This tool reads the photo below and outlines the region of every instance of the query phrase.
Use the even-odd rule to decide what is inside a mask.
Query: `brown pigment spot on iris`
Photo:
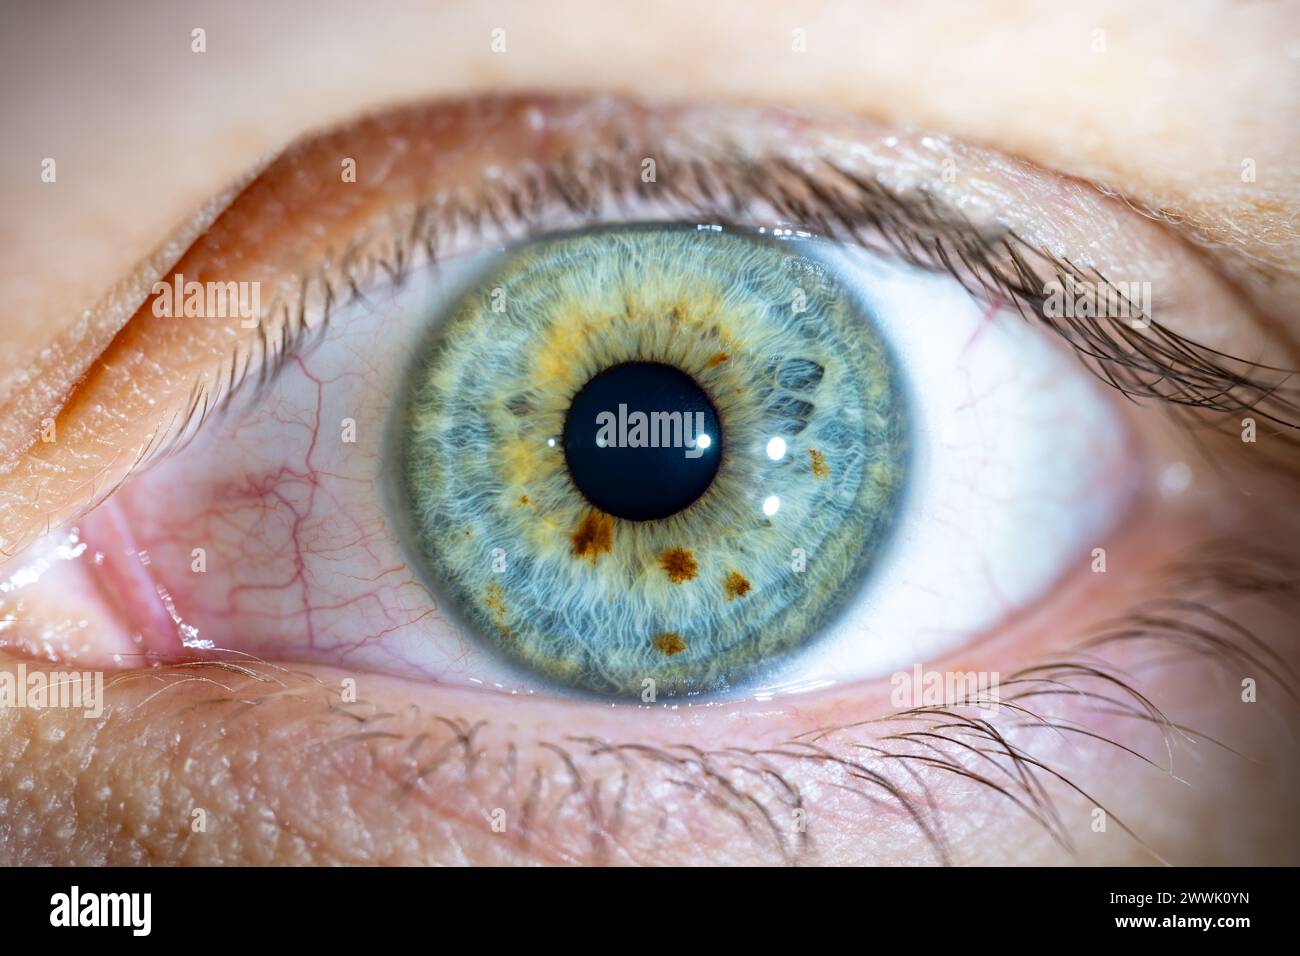
[[[493,582],[487,586],[485,594],[485,604],[499,617],[504,617],[506,610],[503,591],[499,583]]]
[[[511,638],[511,631],[506,622],[507,610],[504,597],[504,592],[500,584],[492,581],[485,589],[484,602],[491,612],[494,620],[505,638]]]
[[[529,504],[529,498],[526,494],[520,496],[519,503],[521,506],[525,506]]]
[[[686,649],[686,642],[682,636],[674,632],[667,632],[654,637],[653,646],[667,656],[674,656]]]
[[[829,469],[826,463],[824,453],[814,449],[809,449],[811,460],[812,473],[816,479],[824,479],[829,476]]]
[[[726,353],[719,352],[712,356],[707,363],[709,367],[716,367],[724,362],[728,361],[730,356]]]
[[[690,551],[680,548],[667,549],[661,554],[659,563],[661,567],[673,583],[678,584],[691,580],[696,576],[698,566]]]
[[[724,581],[724,591],[728,601],[746,596],[752,589],[752,584],[741,574],[734,570],[729,572]]]
[[[611,551],[612,541],[613,518],[598,511],[592,511],[586,514],[571,537],[573,556],[586,559],[594,565],[600,555]]]

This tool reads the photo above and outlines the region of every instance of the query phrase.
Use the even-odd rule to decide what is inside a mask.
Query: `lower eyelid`
[[[793,811],[813,809],[777,768],[802,748],[785,745],[789,728],[735,738],[736,750],[709,752],[690,743],[687,722],[673,720],[652,736],[609,728],[610,739],[572,737],[565,719],[541,710],[524,727],[400,706],[376,682],[361,685],[386,703],[340,701],[337,674],[317,678],[248,662],[247,669],[265,678],[256,682],[217,667],[131,674],[109,684],[108,721],[48,720],[42,728],[7,727],[0,739],[33,741],[20,759],[28,766],[73,755],[82,754],[79,787],[95,797],[75,810],[70,805],[47,808],[46,826],[68,817],[71,839],[61,845],[57,862],[217,864],[236,856],[247,864],[383,863],[398,864],[519,862],[580,863],[671,862],[688,847],[745,859],[789,860],[807,845]],[[862,807],[873,808],[874,826],[909,818],[907,807],[844,798],[845,823],[860,824]],[[921,831],[907,837],[917,858],[932,858],[935,851]],[[123,807],[148,804],[154,825],[141,829]],[[125,835],[106,845],[95,843],[95,833],[123,831]],[[10,821],[19,831],[27,822],[21,810]],[[789,835],[776,830],[785,815],[792,821]],[[836,812],[822,800],[822,824]],[[893,850],[903,853],[909,842],[895,839]],[[127,749],[144,759],[120,760]],[[56,862],[37,857],[16,862]],[[0,766],[13,762],[0,751]]]
[[[706,708],[703,712],[589,708],[588,719],[575,721],[569,704],[513,700],[506,712],[469,692],[418,690],[399,681],[332,670],[302,671],[247,660],[241,665],[135,671],[110,680],[106,721],[6,707],[0,714],[0,766],[21,793],[24,768],[80,762],[78,788],[93,799],[42,808],[42,827],[68,826],[57,862],[216,863],[238,856],[246,862],[674,862],[679,855],[750,862],[835,861],[852,835],[854,861],[971,862],[1049,852],[1053,827],[1077,831],[1093,812],[1068,784],[1101,801],[1118,826],[1128,817],[1095,761],[1139,770],[1142,760],[1102,741],[1046,729],[1010,737],[1047,790],[1025,787],[1005,746],[964,720],[987,720],[1007,734],[1026,714],[1009,710],[994,718],[972,709],[860,724],[889,713],[862,700],[791,712],[775,707]],[[1138,685],[1150,693],[1152,674],[1138,665],[1147,658],[1168,663],[1171,634],[1147,650],[1092,648],[1079,658],[1083,667],[1116,673],[1121,685],[1063,670],[1040,673],[1033,710],[1128,746],[1140,745],[1158,765],[1140,771],[1154,783],[1165,776],[1159,728],[1114,718],[1116,703],[1142,710],[1122,685],[1134,680],[1105,662],[1115,655],[1146,678]],[[1214,685],[1185,673],[1154,696],[1157,707]],[[1123,581],[1132,600],[1151,598],[1149,582],[1163,577],[1139,562]],[[1153,862],[1138,832],[1105,850],[1126,862]],[[1113,702],[1098,715],[1062,688],[1102,693]],[[1211,561],[1238,554],[1232,544],[1218,540],[1191,552]],[[7,832],[21,833],[33,808],[19,804]],[[1007,673],[1002,694],[1024,693],[1023,679]],[[998,659],[996,648],[957,664]],[[149,806],[149,826],[132,816],[139,805]],[[122,834],[111,843],[96,842],[100,832]],[[888,836],[880,845],[860,842],[876,833]],[[1042,658],[1065,668],[1071,656]],[[1049,805],[1069,816],[1054,823]],[[199,810],[207,830],[192,829]],[[1078,638],[1055,635],[1062,648]],[[971,743],[987,748],[972,760]],[[36,856],[19,862],[56,862]]]

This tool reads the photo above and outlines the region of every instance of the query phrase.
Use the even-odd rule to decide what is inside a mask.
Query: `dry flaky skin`
[[[1189,553],[1183,537],[1199,530],[1227,535],[1198,550],[1211,568],[1180,575],[1250,599],[1225,605],[1226,623],[1174,605],[1150,610],[1131,630],[1161,636],[1142,648],[1120,627],[1096,654],[1113,661],[1174,721],[1241,751],[1171,733],[1180,781],[1095,738],[1027,727],[1022,744],[1045,758],[1038,773],[983,730],[983,757],[943,736],[895,738],[934,723],[928,714],[838,731],[817,741],[828,757],[787,754],[817,728],[849,726],[892,709],[879,688],[786,703],[675,712],[578,711],[559,703],[484,697],[362,676],[359,704],[327,701],[347,674],[292,675],[258,664],[267,681],[212,668],[126,675],[102,724],[60,711],[0,710],[0,857],[7,862],[300,861],[760,860],[1021,862],[1066,860],[1031,781],[998,789],[953,771],[940,754],[963,756],[990,781],[1043,779],[1081,860],[1147,863],[1154,859],[1116,823],[1095,834],[1093,804],[1050,776],[1059,768],[1170,862],[1296,863],[1294,662],[1294,489],[1258,473],[1268,443],[1236,449],[1241,472],[1197,466],[1193,500],[1136,524],[1126,548],[1110,547],[1111,571],[943,666],[1011,672],[1170,588],[1150,567],[1162,556]],[[158,242],[158,234],[301,129],[342,121],[385,102],[488,89],[603,88],[659,97],[790,105],[944,130],[1106,185],[1213,241],[1272,338],[1288,339],[1297,286],[1297,124],[1278,120],[1294,114],[1294,6],[1274,3],[1141,6],[1118,2],[1076,4],[878,5],[660,3],[652,21],[629,24],[617,4],[395,4],[384,18],[235,4],[200,10],[216,42],[200,70],[184,44],[196,12],[96,5],[56,19],[16,5],[3,11],[8,132],[3,158],[5,279],[3,472],[105,341],[130,318],[165,255],[127,279],[101,310],[81,313]],[[1047,187],[1012,163],[1012,189],[985,201],[1033,220],[1016,227],[1061,252],[1071,237],[1143,277],[1171,276],[1187,307],[1178,330],[1242,356],[1295,366],[1285,349],[1261,350],[1244,309],[1178,244],[1142,251],[1162,230],[1121,217],[1085,184],[1048,176]],[[0,527],[44,524],[57,470],[36,467],[27,486],[0,488]],[[1150,723],[1098,714],[1088,726],[1163,763],[1167,750]],[[937,136],[931,166],[953,154],[963,188],[999,162],[989,154]],[[248,249],[284,251],[281,274],[310,239],[285,216]],[[155,421],[125,415],[82,433],[131,446]],[[1117,684],[1076,668],[1046,675],[1143,707]],[[806,802],[808,847],[780,822],[792,809],[790,783]],[[58,188],[41,184],[31,170],[51,150],[61,161]],[[485,39],[496,25],[508,28],[512,54],[493,57]],[[914,814],[870,773],[888,771],[914,809],[939,808]],[[90,449],[71,446],[90,475],[112,481]],[[1285,659],[1263,656],[1234,625],[1262,635]],[[1289,551],[1267,562],[1238,553],[1264,542]],[[788,55],[790,28],[807,28],[809,54]],[[1082,720],[1081,696],[1040,697]],[[1240,702],[1242,675],[1259,677],[1260,703]],[[338,50],[354,50],[365,72],[338,69]],[[181,373],[193,357],[182,350],[156,361]],[[917,755],[910,761],[859,749],[865,743]],[[526,151],[507,138],[490,138],[512,159]],[[1244,158],[1258,163],[1258,182],[1240,178]],[[193,810],[208,810],[206,833],[192,831]],[[503,834],[489,826],[494,809],[505,810]],[[1170,647],[1191,666],[1169,669]],[[89,497],[84,473],[69,497]],[[96,42],[67,42],[72,28]]]

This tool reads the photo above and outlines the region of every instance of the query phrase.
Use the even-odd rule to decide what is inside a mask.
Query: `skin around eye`
[[[317,859],[375,857],[406,861],[509,854],[490,835],[475,843],[479,809],[503,806],[510,820],[540,819],[527,846],[512,841],[509,852],[549,859],[779,858],[817,848],[829,859],[862,859],[864,853],[887,853],[896,859],[1055,859],[1054,853],[1026,837],[1027,819],[948,765],[948,776],[919,771],[960,850],[946,858],[906,828],[917,822],[901,801],[885,804],[855,789],[854,768],[888,771],[890,760],[874,761],[871,748],[880,747],[900,768],[897,733],[934,734],[915,716],[872,733],[861,723],[891,706],[870,686],[852,694],[809,695],[795,708],[760,701],[680,714],[668,709],[601,708],[519,698],[506,700],[445,686],[432,689],[368,674],[371,664],[341,671],[315,665],[308,679],[250,661],[249,672],[265,675],[265,685],[227,671],[161,668],[132,675],[114,690],[120,709],[99,736],[74,723],[52,727],[70,735],[57,745],[50,729],[5,713],[12,735],[38,764],[56,746],[84,761],[80,783],[128,794],[138,776],[173,779],[189,796],[161,795],[153,819],[183,819],[195,794],[215,805],[233,789],[213,785],[213,766],[253,767],[243,779],[247,802],[222,805],[230,820],[276,819],[290,832],[311,830],[312,815],[294,806],[292,794],[338,795],[338,805],[356,809],[355,831],[374,841],[369,848],[347,847],[342,838],[314,851]],[[395,638],[416,623],[440,624],[419,583],[382,547],[382,515],[360,511],[367,483],[325,455],[349,443],[349,420],[367,447],[347,460],[365,472],[379,469],[376,439],[385,424],[365,410],[387,408],[384,379],[405,350],[404,337],[335,315],[325,339],[344,344],[328,362],[325,348],[290,361],[256,418],[214,417],[193,444],[120,490],[119,507],[183,514],[187,496],[218,488],[227,507],[207,508],[197,524],[159,520],[146,552],[151,571],[181,570],[187,589],[168,590],[168,599],[207,588],[216,624],[230,626],[239,613],[270,637],[302,639],[323,649],[329,614],[356,613],[362,625],[349,634],[355,650],[374,652],[377,668],[401,671],[411,660],[410,647],[358,639],[364,633]],[[1194,541],[1212,512],[1218,525],[1248,534],[1238,508],[1223,511],[1228,483],[1185,461],[1189,452],[1148,421],[1142,432],[1147,449],[1191,471],[1161,494],[1112,533],[1097,532],[1109,556],[1111,573],[1094,573],[1077,563],[1044,608],[1010,624],[992,640],[956,655],[919,657],[940,670],[969,666],[1010,672],[1111,611],[1152,595],[1158,558]],[[791,819],[790,792],[816,802],[809,845],[782,830],[767,846],[738,849],[750,828],[709,815],[705,801],[679,797],[650,761],[635,765],[626,806],[634,819],[613,853],[586,838],[604,816],[575,813],[563,757],[550,748],[559,747],[600,795],[616,794],[620,761],[635,753],[671,754],[673,775],[698,760],[715,774],[720,752],[739,751],[751,762],[727,765],[725,778],[760,775],[769,759],[778,761],[779,783],[768,792],[743,791],[781,823]],[[1161,786],[1157,769],[1140,790],[1124,772],[1100,782],[1102,801],[1143,808],[1149,820],[1167,819],[1172,798],[1185,811],[1178,819],[1215,819],[1223,792],[1240,800],[1230,774],[1209,773],[1210,786],[1191,796]],[[220,838],[185,849],[146,836],[117,847],[95,846],[94,831],[111,832],[115,820],[94,802],[79,806],[79,838],[62,852],[117,859],[169,858],[236,855],[241,848]],[[1174,721],[1204,717],[1207,698],[1234,712],[1239,674],[1230,671],[1226,685],[1195,672],[1192,680],[1156,680]],[[1090,804],[1063,809],[1064,827],[1082,838],[1080,854],[1089,859],[1142,858],[1113,826],[1109,837],[1089,837]],[[1061,727],[1042,722],[1013,738],[1038,759],[1049,753],[1053,770],[1064,767],[1073,748],[1085,751],[1073,770],[1097,769],[1092,740],[1083,748],[1040,746],[1033,733],[1058,739]],[[75,563],[65,557],[95,538],[81,555],[106,552],[118,539],[87,524],[83,541],[57,543],[51,567]],[[360,678],[367,699],[385,706],[338,717],[339,682]],[[354,587],[361,583],[367,597],[360,601],[329,600],[303,610],[302,596],[307,586]],[[804,733],[845,772],[840,777],[796,756]],[[389,294],[372,301],[370,315],[430,315],[428,308],[403,309]],[[243,731],[225,738],[231,704],[255,699],[266,705],[244,711]],[[102,753],[144,752],[133,771],[108,767]],[[177,739],[204,759],[166,765]],[[1152,827],[1159,849],[1186,847],[1185,838]],[[1119,739],[1121,717],[1083,726]],[[251,542],[273,542],[271,563],[260,563]],[[1106,419],[1084,415],[1085,430],[1105,435]],[[484,757],[473,764],[439,759],[443,751]],[[655,815],[666,793],[675,794],[670,819]],[[392,781],[413,797],[394,811]],[[1268,617],[1243,612],[1233,621],[1268,626]],[[338,556],[367,554],[365,567],[344,566]],[[1043,694],[1061,693],[1060,675],[1051,671]],[[1266,839],[1256,838],[1244,852],[1263,859]],[[546,780],[547,792],[534,800],[527,781]],[[264,852],[287,860],[293,851],[278,843]],[[868,838],[895,825],[906,832],[881,840]],[[1236,716],[1215,723],[1215,729],[1242,729]],[[1002,750],[996,754],[1024,771],[1026,763]],[[1189,686],[1198,702],[1177,709]],[[888,780],[910,794],[905,773]],[[84,580],[66,589],[89,596]],[[1066,716],[1087,720],[1086,710],[1075,707]],[[1021,431],[1044,440],[1036,423]],[[460,807],[468,819],[447,824]],[[1143,750],[1160,751],[1157,735]],[[926,768],[919,755],[908,767]]]

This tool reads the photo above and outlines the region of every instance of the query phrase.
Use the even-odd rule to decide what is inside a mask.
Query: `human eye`
[[[606,126],[555,148],[557,159],[517,163],[451,189],[441,183],[377,209],[338,243],[336,274],[303,272],[294,296],[253,315],[261,280],[195,282],[221,250],[242,247],[261,192],[290,177],[329,203],[368,195],[363,172],[380,160],[323,162],[317,146],[290,150],[151,291],[140,332],[175,338],[224,326],[245,334],[188,392],[184,410],[113,450],[137,475],[48,544],[91,569],[119,606],[115,640],[88,641],[85,656],[99,665],[165,662],[190,649],[377,669],[399,676],[536,693],[549,685],[630,700],[773,696],[874,678],[960,646],[1032,603],[1131,511],[1146,465],[1114,400],[1069,354],[1090,347],[1105,374],[1123,360],[1105,329],[1088,339],[1067,323],[1094,301],[1053,308],[1051,290],[1088,282],[990,223],[972,223],[928,186],[899,187],[944,159],[933,137],[908,141],[868,126],[833,131],[881,154],[854,164],[821,128],[794,144],[737,146],[738,136],[794,117],[717,115],[711,140],[687,133],[685,117],[626,104],[525,101],[410,110],[351,132],[339,155],[394,149],[393,124],[407,143],[448,113],[532,154],[531,131],[593,126],[593,109]],[[111,396],[124,369],[140,391],[136,345],[107,356],[84,389]],[[1128,328],[1147,325],[1150,291],[1116,299]],[[1025,304],[1010,301],[1027,279],[1000,271],[1014,261],[1044,273]],[[1017,305],[1058,319],[1056,342],[1028,327]],[[76,645],[48,640],[31,651],[66,655]],[[53,448],[78,445],[76,417]]]
[[[1220,510],[1228,488],[1270,497],[1287,470],[1293,394],[1276,329],[1192,248],[1100,189],[956,139],[821,112],[648,104],[622,98],[516,96],[442,101],[389,111],[301,140],[259,172],[183,251],[67,395],[48,433],[10,461],[4,477],[4,649],[59,665],[112,670],[113,718],[146,734],[174,717],[183,739],[213,741],[216,709],[245,709],[266,764],[252,789],[285,818],[284,777],[411,821],[451,818],[447,842],[487,848],[500,811],[507,855],[600,861],[717,858],[737,839],[755,859],[814,859],[865,815],[900,825],[892,851],[961,862],[961,832],[993,804],[1064,851],[1104,801],[1084,772],[1090,761],[1156,760],[1171,735],[1192,728],[1147,691],[1205,673],[1234,701],[1243,676],[1275,692],[1288,661],[1248,623],[1285,592],[1284,560],[1243,533],[1263,520],[1248,504]],[[1163,850],[1126,823],[1083,856],[1160,858]],[[437,857],[439,848],[392,836],[388,859]]]

